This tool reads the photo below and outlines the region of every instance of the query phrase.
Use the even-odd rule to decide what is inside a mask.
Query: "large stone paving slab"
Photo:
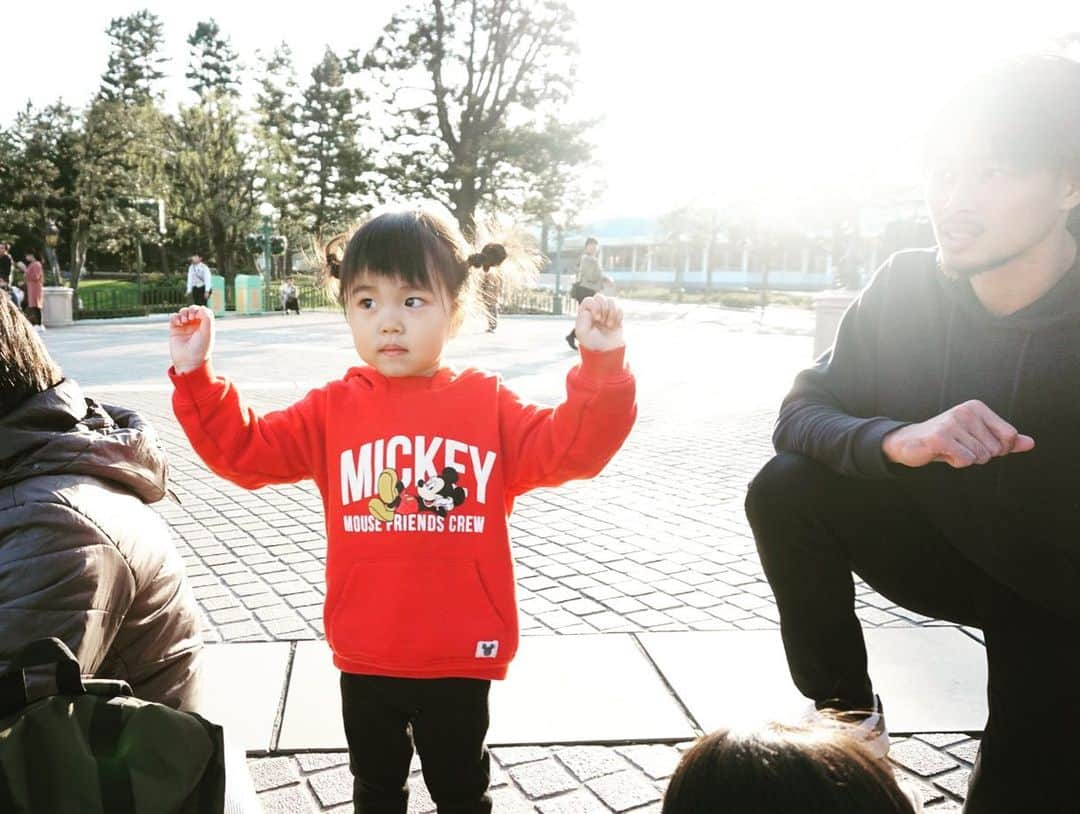
[[[522,744],[678,740],[693,738],[695,731],[632,635],[589,635],[585,636],[525,636],[506,681],[494,683],[491,700],[492,720],[489,742],[496,744]]]
[[[290,647],[289,643],[234,643],[210,645],[205,650],[205,675],[203,691],[203,713],[206,718],[224,726],[231,744],[246,751],[265,751],[270,750],[272,731],[284,690]]]
[[[492,683],[490,743],[502,745],[559,743],[682,740],[694,737],[695,731],[631,635],[594,635],[590,636],[525,637],[506,681]],[[340,718],[338,676],[324,643],[301,642],[297,647],[278,745],[280,750],[345,748],[345,740]]]
[[[646,634],[639,636],[657,665],[700,726],[707,731],[722,728],[753,726],[771,720],[796,722],[808,704],[791,683],[779,633],[774,631]],[[890,730],[899,733],[926,732],[981,732],[987,714],[985,697],[986,679],[985,651],[979,644],[954,627],[923,628],[866,630],[866,639],[871,675],[877,692],[882,697]]]

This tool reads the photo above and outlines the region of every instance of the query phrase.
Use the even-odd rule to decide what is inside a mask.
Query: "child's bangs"
[[[397,279],[413,288],[436,291],[441,287],[442,279],[435,269],[452,267],[455,261],[451,253],[412,213],[387,213],[374,218],[359,229],[349,241],[342,263],[340,275],[341,289],[345,298],[362,275],[369,274]]]

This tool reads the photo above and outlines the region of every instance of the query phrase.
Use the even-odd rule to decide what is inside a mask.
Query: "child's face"
[[[442,351],[452,332],[452,318],[445,293],[408,287],[401,279],[362,273],[352,288],[345,310],[357,352],[364,361],[387,377],[431,376],[440,368]]]

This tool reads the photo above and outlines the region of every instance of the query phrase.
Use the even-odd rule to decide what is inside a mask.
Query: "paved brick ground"
[[[640,420],[628,442],[600,478],[533,493],[519,500],[513,522],[522,627],[528,634],[776,628],[777,612],[759,565],[742,509],[746,483],[771,454],[769,433],[779,400],[811,352],[809,312],[771,310],[766,317],[711,308],[629,304],[628,319],[631,362],[639,378]],[[205,616],[208,641],[308,639],[322,636],[321,611],[325,542],[318,496],[310,484],[275,486],[251,493],[211,476],[192,452],[170,412],[165,326],[161,321],[91,325],[49,332],[46,340],[67,371],[98,399],[140,409],[157,425],[172,462],[172,486],[181,503],[158,504],[184,557]],[[564,812],[657,811],[663,787],[679,752],[673,747],[644,744],[630,747],[525,748],[496,750],[496,811]],[[221,322],[216,357],[218,368],[240,383],[251,406],[262,412],[286,405],[356,362],[347,330],[335,313],[309,313],[299,317],[232,318]],[[550,402],[559,399],[573,356],[561,339],[567,328],[565,320],[537,317],[505,319],[495,335],[469,335],[455,342],[451,358],[500,372],[523,397]],[[350,782],[343,754],[266,757],[249,763],[268,812],[348,811]],[[920,786],[932,810],[956,810],[977,743],[961,736],[921,735],[893,747],[899,772]],[[860,586],[857,612],[868,627],[934,624]],[[411,810],[433,811],[429,796],[417,780]]]
[[[493,750],[492,791],[495,812],[499,814],[604,814],[628,812],[647,814],[658,813],[667,783],[688,743],[675,745],[643,744],[623,746],[518,747]],[[267,814],[297,814],[322,811],[351,812],[352,780],[345,753],[322,753],[248,760],[253,780]],[[897,777],[904,786],[916,788],[929,812],[959,811],[978,742],[962,735],[928,734],[894,742],[892,756]],[[410,814],[428,814],[436,809],[423,782],[418,761],[414,759],[410,780],[411,794],[409,808]]]
[[[810,352],[809,313],[778,311],[761,326],[751,315],[715,309],[636,305],[632,305],[631,359],[641,383],[640,420],[624,448],[599,478],[532,493],[518,501],[513,527],[523,631],[533,634],[776,628],[778,615],[760,568],[741,506],[747,482],[771,454],[769,435],[778,400]],[[150,416],[161,432],[173,466],[173,487],[182,504],[162,505],[206,611],[208,641],[315,638],[322,635],[320,612],[325,543],[318,496],[312,484],[274,486],[250,493],[212,476],[194,455],[172,416],[164,370],[164,324],[106,327],[113,340],[137,353],[154,346],[157,359],[139,362],[130,389],[114,382],[121,371],[84,350],[94,333],[86,327],[48,335],[69,371],[100,398],[135,407]],[[283,407],[301,397],[308,387],[339,375],[354,359],[345,327],[333,313],[222,322],[217,366],[240,383],[250,404],[260,412]],[[505,319],[497,335],[466,336],[455,347],[456,356],[500,372],[527,396],[548,402],[559,398],[573,356],[558,336],[565,323],[543,318]],[[863,589],[857,606],[860,617],[869,626],[935,624]],[[87,377],[64,356],[66,348],[90,355]]]

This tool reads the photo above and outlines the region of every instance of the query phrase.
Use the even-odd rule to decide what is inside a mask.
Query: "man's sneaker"
[[[819,711],[813,703],[803,717],[802,723],[808,727],[823,726],[840,727],[846,734],[861,745],[875,759],[885,759],[891,747],[880,696],[874,695],[874,709],[869,712],[863,711],[855,712],[838,710],[827,708]]]

